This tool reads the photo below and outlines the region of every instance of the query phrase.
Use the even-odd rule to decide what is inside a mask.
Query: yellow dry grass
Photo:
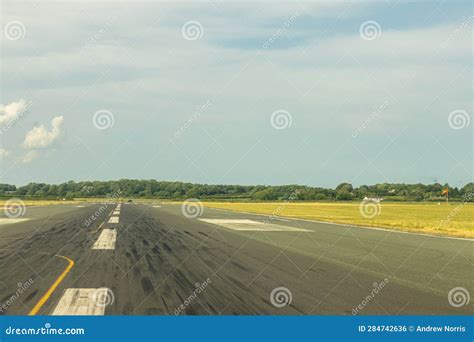
[[[382,202],[379,206],[375,204],[365,205],[358,203],[342,203],[338,202],[330,203],[313,202],[307,203],[242,203],[220,202],[204,202],[205,207],[216,208],[292,218],[323,221],[372,227],[380,227],[404,231],[469,238],[474,238],[474,204],[458,203],[442,204],[432,203],[398,203]],[[376,213],[374,217],[370,217],[372,213]]]
[[[22,203],[26,206],[40,206],[58,204],[77,204],[81,202],[79,201],[69,201],[49,200],[22,200],[22,202],[14,201],[13,204],[17,204]],[[7,204],[8,200],[0,200],[0,207],[3,207]]]

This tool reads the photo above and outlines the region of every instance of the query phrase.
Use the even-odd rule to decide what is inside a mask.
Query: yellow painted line
[[[64,259],[68,261],[68,266],[56,280],[53,284],[45,294],[28,314],[29,316],[33,316],[37,314],[42,307],[50,297],[72,268],[75,264],[73,260],[67,257],[59,255],[54,255],[56,256]]]

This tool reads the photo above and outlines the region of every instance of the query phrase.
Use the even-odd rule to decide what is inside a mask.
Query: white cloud
[[[0,158],[2,158],[7,156],[11,153],[7,150],[2,148],[0,148]]]
[[[40,156],[40,152],[39,152],[36,150],[31,150],[23,157],[22,162],[24,163],[28,163],[32,161],[38,157]]]
[[[60,137],[61,133],[61,127],[64,120],[63,116],[59,116],[52,119],[51,123],[52,127],[50,131],[43,125],[34,128],[29,132],[27,134],[23,143],[23,147],[28,149],[32,149],[45,148],[50,146]]]
[[[18,117],[22,115],[26,109],[27,107],[26,102],[22,99],[21,99],[17,102],[13,102],[5,106],[4,105],[0,105],[0,124],[8,124],[18,119]]]

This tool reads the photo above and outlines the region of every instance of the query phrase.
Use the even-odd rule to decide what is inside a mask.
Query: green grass
[[[278,203],[274,202],[252,203],[204,202],[205,207],[216,208],[293,218],[324,221],[373,227],[382,227],[397,230],[457,237],[474,238],[474,204],[453,203],[449,204],[443,203],[406,203],[382,202],[376,210],[377,215],[372,218],[364,217],[361,212],[360,203],[342,203],[338,202],[328,203],[315,202],[303,203]]]

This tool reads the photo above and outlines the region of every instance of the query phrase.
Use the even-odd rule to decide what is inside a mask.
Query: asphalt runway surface
[[[4,217],[0,229],[0,315],[307,315],[468,315],[473,313],[473,304],[462,296],[473,294],[473,241],[420,235],[298,220],[270,218],[265,216],[205,208],[199,217],[187,217],[179,204],[98,203],[81,205],[56,205],[41,207],[28,207],[24,217],[30,220],[9,224]]]

